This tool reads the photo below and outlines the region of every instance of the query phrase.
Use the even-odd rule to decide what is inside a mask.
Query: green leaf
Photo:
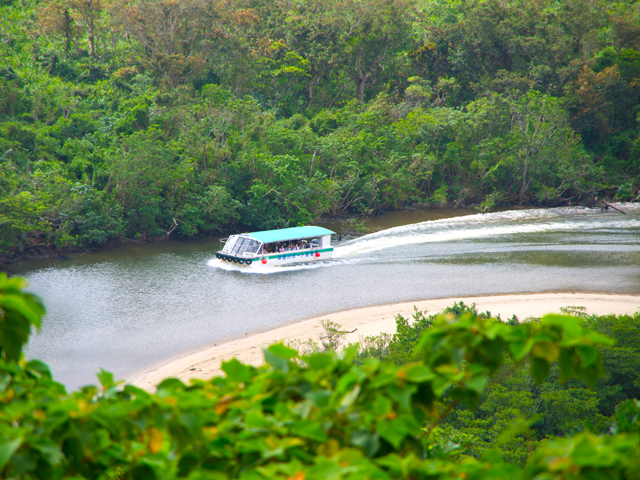
[[[320,370],[325,368],[335,363],[335,355],[332,353],[315,353],[311,355],[304,358],[309,367],[315,370]]]
[[[356,384],[352,390],[344,397],[340,404],[339,411],[343,411],[349,408],[357,399],[360,393],[361,389],[360,385]]]
[[[379,449],[380,442],[379,441],[379,433],[372,433],[367,430],[359,430],[351,433],[351,444],[358,447],[362,449],[368,457],[372,458]]]
[[[525,341],[513,341],[509,343],[509,350],[513,359],[518,362],[524,359],[529,353],[534,344],[533,339],[528,339]]]
[[[11,458],[21,445],[23,441],[21,438],[16,438],[7,442],[0,444],[0,473],[8,463]]]
[[[549,314],[542,317],[540,321],[540,326],[556,326],[561,327],[564,332],[563,338],[575,338],[580,336],[582,329],[581,324],[581,320],[577,317],[565,315]]]
[[[358,353],[359,349],[359,344],[353,344],[345,347],[339,353],[339,358],[347,362],[351,363]]]
[[[245,416],[244,420],[244,424],[245,428],[250,429],[266,429],[270,427],[270,423],[265,417],[261,410],[250,410]]]
[[[431,369],[424,365],[420,364],[413,364],[408,367],[406,371],[407,375],[406,380],[413,383],[423,383],[434,379],[436,375]]]
[[[465,386],[469,389],[476,392],[480,394],[482,393],[489,380],[487,376],[483,374],[477,375],[469,379],[465,382]]]
[[[549,373],[550,366],[548,362],[541,358],[535,358],[535,357],[531,359],[531,373],[533,378],[536,383],[542,383],[547,377]]]
[[[591,366],[595,364],[598,358],[598,351],[595,347],[579,345],[576,348],[576,354],[580,357],[581,361],[581,367],[586,368]]]
[[[559,349],[556,343],[544,341],[546,342],[536,343],[532,350],[532,356],[543,359],[550,363],[554,362],[557,358],[559,353]]]
[[[288,373],[289,369],[289,361],[273,353],[268,349],[263,349],[264,358],[267,363],[276,370],[280,370],[284,373]]]
[[[418,390],[418,386],[410,384],[402,387],[395,385],[390,385],[387,389],[387,393],[389,397],[401,406],[404,410],[410,410],[411,406],[411,400],[414,393]]]
[[[318,442],[325,442],[329,439],[327,435],[322,429],[318,423],[310,421],[299,421],[294,423],[291,427],[291,433],[294,435]]]
[[[269,346],[267,350],[273,354],[283,359],[288,359],[298,357],[298,351],[292,348],[286,346],[281,343],[273,344],[273,345]]]
[[[30,360],[25,364],[24,368],[31,373],[36,374],[42,378],[46,378],[51,379],[52,377],[50,370],[47,364],[38,360]]]
[[[394,419],[392,420],[384,420],[377,423],[377,430],[381,438],[385,439],[387,441],[396,449],[398,449],[408,432],[408,430],[404,422],[398,419]]]
[[[61,449],[64,455],[67,462],[72,465],[76,468],[80,466],[82,460],[83,454],[83,443],[79,435],[73,434],[64,439],[62,443]]]
[[[308,398],[315,406],[320,407],[328,406],[329,400],[332,396],[332,392],[328,390],[315,390],[317,391],[312,391],[306,394],[306,398]]]
[[[161,398],[163,398],[179,389],[184,389],[185,385],[182,381],[176,378],[171,377],[164,380],[156,386],[158,391],[157,395]]]
[[[112,373],[108,372],[103,369],[101,369],[97,376],[104,390],[114,385],[114,377]]]
[[[222,363],[221,369],[225,372],[227,378],[235,382],[240,383],[245,382],[251,378],[251,373],[252,367],[247,365],[243,364],[235,358],[233,358],[230,360]]]
[[[383,395],[379,393],[373,402],[372,409],[375,416],[379,417],[388,415],[391,411],[392,407],[392,403],[390,399]]]
[[[563,383],[569,380],[574,374],[574,366],[571,355],[569,352],[562,348],[560,351],[558,362],[560,369],[560,381]]]
[[[4,393],[8,386],[11,384],[12,376],[8,374],[4,373],[0,373],[0,394]]]
[[[49,464],[54,465],[58,465],[64,458],[64,454],[60,450],[57,445],[45,444],[37,444],[37,442],[34,446],[47,460]]]
[[[39,328],[40,322],[41,314],[33,309],[32,306],[28,305],[22,295],[3,294],[5,295],[0,296],[0,309],[13,310],[17,312],[32,324]]]
[[[595,344],[606,345],[616,345],[616,339],[595,331],[588,331],[584,333],[583,339]]]

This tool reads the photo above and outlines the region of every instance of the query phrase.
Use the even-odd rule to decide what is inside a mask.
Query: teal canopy
[[[336,233],[323,227],[311,226],[304,226],[302,227],[298,227],[247,233],[246,235],[252,238],[260,241],[264,243],[269,243],[316,237],[334,234]]]

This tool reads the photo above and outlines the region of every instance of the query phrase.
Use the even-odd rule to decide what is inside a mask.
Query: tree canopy
[[[365,214],[412,205],[562,205],[579,202],[592,204],[595,197],[625,201],[638,200],[640,172],[637,111],[640,97],[640,24],[636,2],[539,1],[351,0],[272,2],[257,0],[174,1],[103,0],[4,0],[0,5],[0,256],[41,248],[63,249],[98,246],[120,238],[206,235],[240,225],[259,229],[307,223],[330,214]]]

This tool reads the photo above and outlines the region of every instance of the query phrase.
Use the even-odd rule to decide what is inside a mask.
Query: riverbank
[[[526,294],[473,297],[455,297],[443,299],[431,299],[409,302],[387,304],[341,311],[306,319],[266,331],[214,345],[173,358],[150,369],[131,376],[127,382],[148,390],[152,389],[165,378],[175,377],[185,382],[195,378],[204,379],[223,374],[220,368],[222,362],[234,358],[257,367],[263,363],[262,349],[274,343],[311,339],[317,341],[322,328],[319,321],[326,319],[336,323],[349,332],[345,343],[353,343],[364,337],[395,332],[395,316],[400,314],[410,319],[415,308],[433,313],[441,311],[455,302],[475,303],[479,311],[489,311],[495,316],[499,314],[503,320],[515,315],[521,320],[530,316],[538,317],[548,313],[559,312],[561,307],[574,306],[585,307],[588,314],[630,314],[640,310],[640,296],[630,295],[571,293],[547,293],[543,294]]]
[[[460,206],[453,203],[438,206],[425,204],[415,204],[396,210],[386,210],[365,218],[360,215],[322,218],[316,224],[336,231],[337,240],[349,235],[355,237],[383,229],[405,225],[411,223],[449,218],[468,215],[514,210],[555,208],[562,205],[499,205],[492,209],[480,211],[478,203]],[[240,225],[233,228],[226,228],[215,234],[199,234],[188,237],[166,235],[135,238],[115,238],[100,246],[79,246],[57,247],[44,245],[29,247],[21,251],[16,248],[12,251],[0,252],[0,267],[12,274],[19,273],[20,269],[15,267],[23,262],[23,269],[28,269],[30,263],[36,266],[38,261],[72,262],[88,254],[98,255],[115,249],[136,246],[149,246],[176,241],[188,243],[200,243],[204,241],[216,241],[220,238],[241,231],[248,231],[252,228]],[[602,204],[584,203],[584,207],[596,209],[610,208],[620,211],[615,205],[622,206],[634,204],[618,203],[614,205],[602,201]],[[361,228],[354,228],[354,224],[349,223],[349,219],[362,221]]]

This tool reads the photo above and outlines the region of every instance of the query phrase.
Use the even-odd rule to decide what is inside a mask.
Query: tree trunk
[[[364,95],[365,79],[360,77],[359,77],[357,82],[358,94],[358,99],[361,106],[364,102]]]
[[[521,206],[523,202],[524,198],[524,195],[527,188],[527,183],[526,179],[527,171],[527,159],[525,155],[523,166],[522,179],[522,181],[521,186],[519,194],[519,205]]]
[[[309,80],[307,88],[308,96],[308,102],[307,106],[310,107],[312,103],[313,99],[313,95],[314,85],[313,80]]]
[[[94,22],[94,17],[93,0],[88,0],[87,3],[89,11],[89,37],[90,43],[91,55],[94,59],[96,57],[95,48]]]
[[[357,71],[356,84],[358,92],[358,99],[360,104],[363,105],[364,95],[364,91],[366,76],[363,75],[361,62],[362,56],[362,48],[360,48],[358,53],[357,66]]]
[[[71,48],[71,19],[68,8],[63,12],[63,27],[65,42],[65,51],[68,56]]]

